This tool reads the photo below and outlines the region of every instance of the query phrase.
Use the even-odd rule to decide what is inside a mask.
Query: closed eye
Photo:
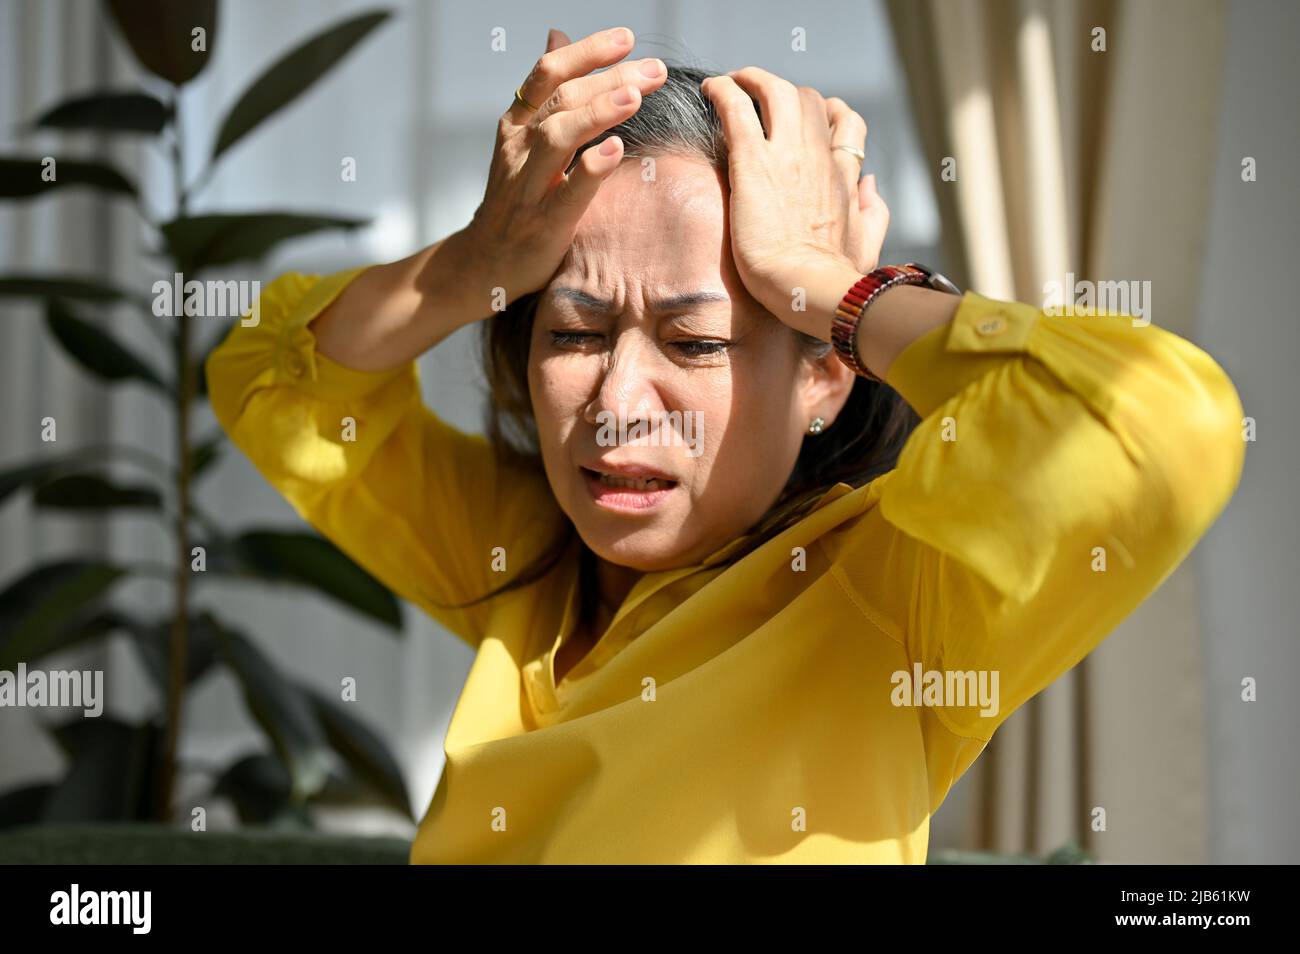
[[[668,343],[684,355],[690,357],[700,357],[719,354],[727,348],[730,342],[718,340],[689,340]],[[583,344],[587,339],[600,338],[600,334],[589,332],[550,331],[552,343],[559,346]]]
[[[552,331],[550,333],[553,344],[560,345],[567,345],[578,344],[588,338],[601,337],[595,333],[577,332],[560,332]]]
[[[724,341],[684,341],[680,342],[671,342],[672,346],[680,349],[685,355],[695,357],[718,354],[725,350],[729,343]]]

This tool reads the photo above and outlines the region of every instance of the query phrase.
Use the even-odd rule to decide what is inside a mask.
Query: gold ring
[[[849,145],[840,145],[832,148],[843,150],[851,154],[860,161],[865,161],[865,151]]]
[[[532,111],[536,111],[539,107],[534,106],[525,99],[522,94],[522,85],[515,90],[515,100],[527,108]]]

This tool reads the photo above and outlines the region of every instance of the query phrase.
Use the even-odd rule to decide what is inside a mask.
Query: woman
[[[1242,469],[1241,407],[1231,382],[1207,355],[1180,337],[1120,316],[1052,317],[1032,306],[952,293],[921,269],[874,272],[888,214],[869,177],[858,183],[867,126],[846,105],[752,67],[714,78],[650,61],[625,62],[633,37],[621,28],[572,42],[557,32],[500,122],[486,196],[467,228],[404,260],[326,276],[284,275],[264,292],[259,325],[235,328],[206,366],[220,424],[299,513],[356,560],[478,650],[446,737],[446,768],[412,847],[412,862],[925,862],[929,817],[1009,713],[1078,662],[1182,561],[1229,499]],[[454,430],[421,403],[415,359],[456,329],[480,321],[492,404],[488,439]]]

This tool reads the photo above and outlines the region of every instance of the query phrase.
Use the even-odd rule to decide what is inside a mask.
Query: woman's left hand
[[[876,266],[888,223],[889,211],[874,189],[874,175],[859,179],[861,161],[838,145],[865,148],[867,129],[865,121],[838,98],[825,99],[812,87],[798,87],[758,67],[748,67],[705,80],[701,88],[721,117],[728,148],[731,245],[738,272],[750,294],[776,316],[788,322],[795,319],[797,288],[808,288],[820,275],[844,273],[846,269],[864,274]],[[763,120],[761,124],[750,96],[760,104]]]

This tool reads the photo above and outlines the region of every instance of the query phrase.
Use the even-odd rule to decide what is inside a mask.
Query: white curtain
[[[1195,340],[1219,111],[1225,8],[1218,0],[1074,3],[1063,0],[890,0],[889,5],[945,224],[944,243],[968,287],[986,295],[1044,305],[1048,281],[1149,281],[1153,323]],[[962,786],[977,793],[966,809],[965,840],[969,847],[1043,854],[1074,838],[1103,861],[1185,863],[1207,860],[1209,826],[1202,661],[1196,563],[1188,560],[1087,659],[1007,721]],[[1105,830],[1093,829],[1102,812]]]

